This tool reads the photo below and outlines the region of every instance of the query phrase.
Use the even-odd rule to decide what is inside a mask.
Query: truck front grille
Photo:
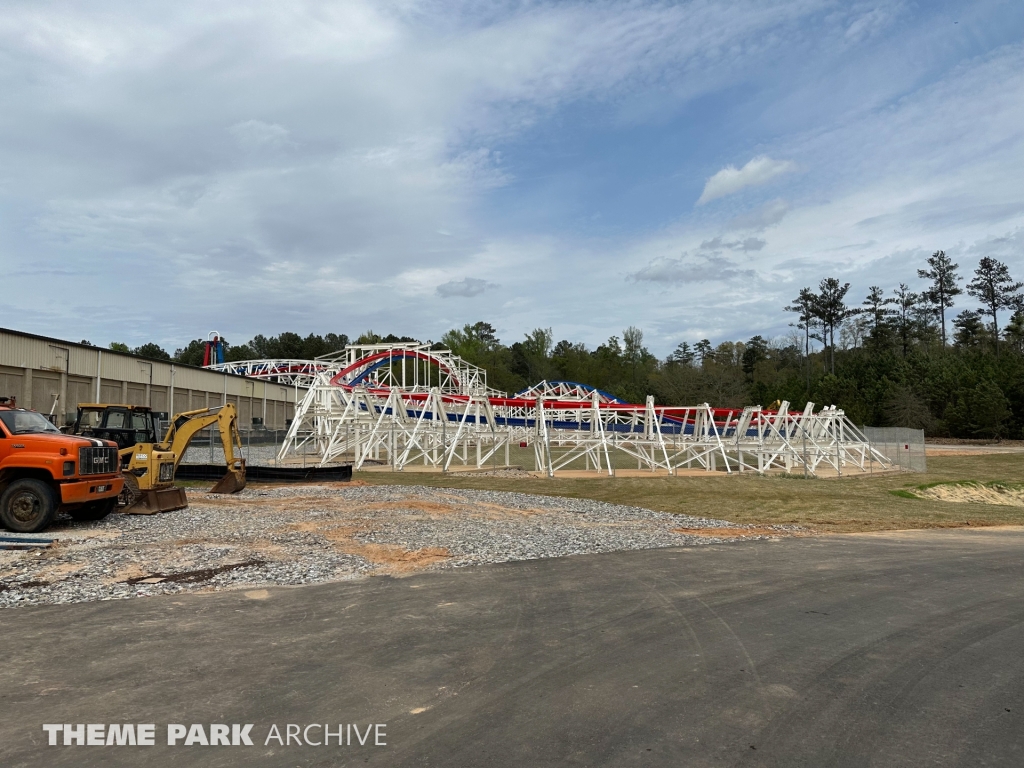
[[[119,466],[117,449],[113,447],[82,447],[79,452],[79,474],[84,475],[109,474],[118,472]]]

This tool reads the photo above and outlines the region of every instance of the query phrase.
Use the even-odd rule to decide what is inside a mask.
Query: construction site
[[[163,363],[56,340],[4,332],[0,339],[0,484],[0,610],[25,619],[7,623],[13,634],[46,635],[47,611],[58,611],[90,638],[107,638],[114,651],[79,641],[91,663],[10,686],[23,707],[67,686],[104,687],[91,676],[117,676],[109,664],[131,664],[145,700],[170,703],[164,682],[145,694],[148,669],[174,676],[153,658],[181,658],[224,691],[241,691],[230,670],[238,668],[310,721],[324,716],[308,707],[308,694],[334,701],[319,682],[326,675],[342,680],[397,742],[410,766],[419,760],[414,735],[435,709],[475,723],[477,708],[495,707],[489,689],[514,692],[501,709],[546,713],[547,675],[570,675],[552,689],[562,695],[583,674],[582,700],[592,700],[591,684],[678,698],[659,683],[666,669],[683,682],[693,664],[709,659],[719,680],[760,666],[767,711],[787,711],[796,686],[814,686],[781,673],[757,642],[795,632],[813,644],[836,643],[830,619],[847,603],[827,597],[834,581],[868,601],[866,641],[895,614],[933,622],[894,604],[909,578],[944,601],[968,558],[986,575],[1016,567],[1012,546],[1024,492],[1016,478],[1024,445],[930,444],[915,430],[858,427],[835,405],[669,406],[626,402],[584,382],[545,380],[511,394],[489,387],[487,371],[434,344],[354,344],[319,358],[223,361],[216,334],[209,335],[202,368]],[[949,527],[986,531],[985,538],[915,539],[903,529]],[[85,705],[92,695],[59,704],[61,729],[74,734]],[[231,718],[261,727],[245,696],[230,703]],[[182,717],[159,702],[147,716],[174,722]],[[593,657],[601,669],[650,670],[606,677],[583,662]],[[224,698],[201,684],[187,682],[192,696]],[[536,671],[536,653],[565,660]],[[259,672],[284,663],[287,682]],[[714,690],[741,697],[744,689],[715,682]],[[48,666],[22,652],[18,668]],[[145,707],[137,695],[118,691],[136,710]],[[704,684],[699,675],[679,689],[692,692]],[[186,726],[167,725],[168,740]],[[486,746],[495,730],[478,729]]]
[[[190,505],[184,485],[212,481],[212,497],[238,494],[250,483],[350,482],[353,472],[367,475],[492,475],[516,477],[609,479],[746,475],[781,475],[820,479],[880,475],[911,469],[910,446],[876,446],[834,406],[791,411],[786,402],[728,410],[705,403],[685,407],[626,402],[582,382],[544,381],[512,394],[488,386],[487,371],[438,346],[415,342],[352,345],[315,359],[267,359],[225,362],[219,335],[210,333],[201,369],[148,360],[63,341],[4,331],[0,343],[5,430],[35,443],[26,450],[6,450],[0,518],[12,534],[41,534],[65,514],[78,523],[99,521],[111,514],[150,515],[184,510]],[[59,472],[48,451],[67,457]]]
[[[4,469],[2,558],[13,569],[1,582],[0,604],[12,605],[333,580],[570,554],[809,534],[809,528],[788,521],[740,522],[700,509],[680,514],[679,504],[695,499],[693,483],[716,477],[728,487],[754,477],[839,482],[855,478],[889,478],[924,469],[923,447],[911,435],[904,444],[871,440],[834,405],[790,410],[787,402],[729,410],[705,403],[682,407],[626,402],[582,382],[544,381],[512,394],[488,386],[487,371],[434,344],[355,344],[315,359],[270,359],[224,362],[218,335],[210,334],[201,369],[152,361],[60,341],[4,331],[0,369],[8,396],[0,415],[11,440],[0,441]],[[652,510],[641,504],[565,498],[564,482],[578,482],[613,490],[676,483],[672,509]],[[545,484],[560,501],[515,492],[520,489],[544,493]]]

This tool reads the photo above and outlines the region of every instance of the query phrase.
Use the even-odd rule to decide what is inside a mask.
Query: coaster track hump
[[[330,365],[320,361],[301,359],[256,359],[221,363],[204,366],[207,370],[215,371],[284,384],[307,388],[313,384],[317,375],[330,369]]]
[[[339,353],[307,362],[317,370],[297,410],[278,458],[286,462],[290,455],[314,453],[322,464],[349,459],[357,469],[368,463],[384,463],[399,471],[414,463],[447,471],[454,465],[485,467],[502,451],[507,466],[511,447],[533,448],[535,468],[551,476],[557,471],[576,467],[613,474],[627,456],[641,468],[673,474],[680,469],[732,472],[782,470],[822,474],[889,468],[889,461],[872,449],[860,431],[836,407],[791,411],[785,402],[777,411],[754,406],[743,408],[715,408],[706,403],[694,406],[658,406],[650,396],[644,404],[627,403],[589,385],[568,381],[544,381],[510,396],[487,386],[486,372],[449,351],[420,344],[351,345]],[[264,361],[268,372],[291,368],[296,361]]]

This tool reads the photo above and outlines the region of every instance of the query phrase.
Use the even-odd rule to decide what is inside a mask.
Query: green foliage
[[[131,354],[131,349],[127,346],[129,345],[119,342],[112,342],[108,345],[110,350],[127,354]]]
[[[967,287],[967,292],[981,302],[984,307],[984,312],[992,318],[991,329],[995,342],[996,350],[998,354],[999,331],[998,316],[999,310],[1019,306],[1021,302],[1020,291],[1024,283],[1013,281],[1005,264],[989,257],[982,257],[975,272],[975,277]]]
[[[955,400],[946,408],[945,420],[952,432],[973,437],[985,437],[998,438],[1006,435],[1006,423],[1011,415],[1009,402],[1001,390],[992,380],[984,379],[971,389],[965,389],[958,392]]]
[[[184,365],[199,366],[203,365],[204,349],[204,340],[200,339],[191,340],[184,348],[177,348],[173,356],[174,361]]]
[[[1004,332],[1005,339],[1010,345],[1012,349],[1018,353],[1024,352],[1024,310],[1018,309],[1014,314]]]
[[[157,344],[153,343],[147,343],[133,349],[132,353],[140,357],[156,360],[171,360],[170,354]]]
[[[526,380],[512,371],[512,363],[513,357],[511,349],[502,345],[496,335],[496,331],[490,323],[478,322],[472,325],[465,325],[461,330],[453,329],[444,334],[441,339],[441,345],[451,350],[470,363],[488,371],[488,386],[508,392],[518,392],[527,385]]]
[[[931,281],[930,285],[922,294],[922,299],[933,307],[939,313],[942,347],[946,345],[946,319],[945,311],[954,305],[953,299],[964,292],[957,286],[961,279],[956,271],[960,266],[952,261],[943,250],[938,250],[927,261],[929,269],[918,269],[918,277]]]
[[[276,336],[268,337],[258,335],[234,351],[229,347],[225,354],[225,359],[229,361],[270,358],[283,359],[312,359],[344,349],[349,342],[348,337],[344,334],[329,333],[324,336],[310,334],[304,338],[295,333],[286,332]]]

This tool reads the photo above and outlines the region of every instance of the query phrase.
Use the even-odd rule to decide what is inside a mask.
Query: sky
[[[630,325],[641,328],[650,351],[664,357],[680,342],[785,336],[793,319],[782,308],[827,275],[851,283],[850,300],[859,304],[870,286],[923,288],[915,273],[934,250],[945,249],[968,277],[982,255],[1003,260],[1017,280],[1024,276],[1024,6],[1015,1],[843,2],[823,0],[556,2],[417,1],[371,2],[57,2],[5,0],[0,24],[0,326],[62,338],[179,347],[214,330],[236,344],[260,333],[391,333],[435,340],[450,328],[487,320],[509,344],[538,326],[593,347]]]

